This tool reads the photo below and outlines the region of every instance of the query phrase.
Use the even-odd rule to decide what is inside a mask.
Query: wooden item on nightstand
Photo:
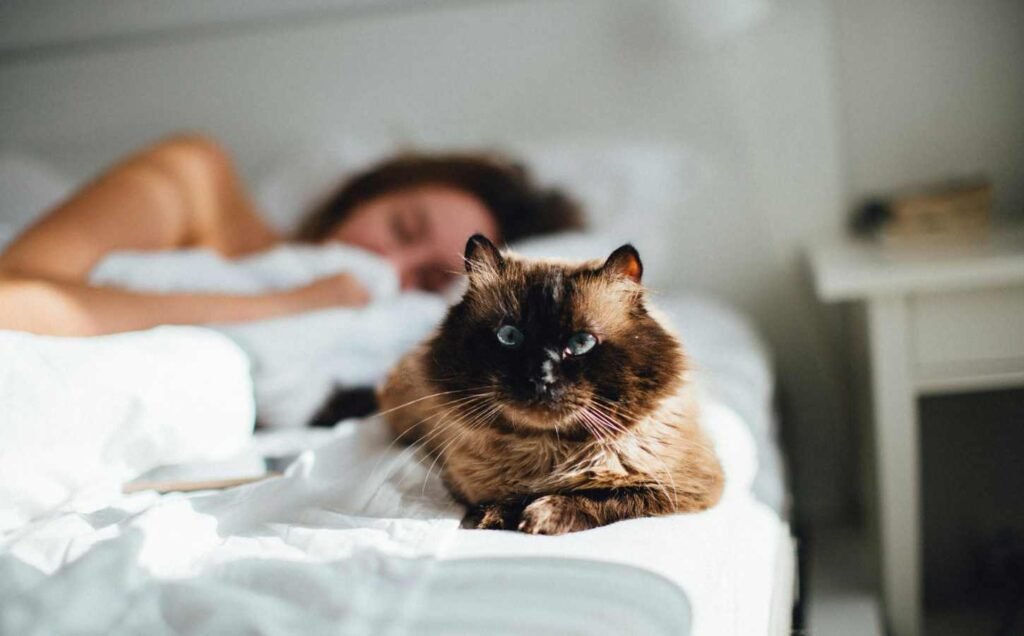
[[[843,240],[816,246],[809,253],[817,296],[825,302],[846,301],[864,304],[866,311],[874,444],[873,448],[883,595],[888,624],[893,636],[919,636],[922,632],[920,493],[917,398],[923,395],[1024,385],[1024,228],[994,232],[987,241],[957,245],[885,246],[875,242]]]
[[[992,184],[982,177],[941,183],[922,189],[908,190],[865,205],[855,222],[855,227],[863,232],[877,235],[885,243],[894,245],[928,243],[949,243],[984,237],[991,227]]]
[[[883,229],[883,238],[892,241],[903,241],[933,237],[955,237],[970,233],[983,232],[989,230],[992,195],[991,183],[985,181],[950,184],[931,190],[895,197],[890,203],[891,220]]]

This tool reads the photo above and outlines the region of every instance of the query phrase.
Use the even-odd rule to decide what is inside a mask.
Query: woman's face
[[[496,243],[499,239],[497,224],[492,214],[476,197],[456,188],[440,185],[427,185],[382,195],[355,207],[346,219],[339,223],[327,238],[361,247],[377,253],[393,263],[398,271],[403,289],[420,289],[438,292],[464,270],[463,257],[466,242],[473,233],[482,233]]]

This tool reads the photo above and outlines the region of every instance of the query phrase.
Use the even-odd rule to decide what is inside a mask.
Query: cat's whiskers
[[[501,406],[495,406],[492,410],[488,411],[478,418],[476,422],[471,425],[464,428],[458,433],[449,445],[450,446],[465,437],[479,430],[484,427],[488,426],[500,415],[502,410]],[[426,478],[429,479],[430,473],[429,469]],[[447,452],[447,447],[444,452]]]
[[[664,460],[651,452],[645,453],[651,460],[660,464],[661,470],[671,481],[671,491],[667,484],[652,473],[650,476],[657,486],[657,488],[669,499],[674,501],[677,490],[674,477]],[[629,430],[620,423],[613,420],[610,415],[601,411],[601,407],[597,403],[589,405],[595,410],[586,409],[588,414],[594,417],[605,426],[623,434],[628,434]]]
[[[662,458],[652,452],[647,452],[648,457],[661,465],[661,470],[669,479],[672,483],[672,489],[673,497],[678,491],[675,482],[674,475]],[[629,432],[627,428],[620,422],[614,419],[614,414],[608,411],[608,407],[603,407],[595,404],[595,410],[602,413],[609,423],[616,425],[621,432],[625,434]],[[664,484],[655,478],[664,490]]]
[[[472,416],[472,421],[468,422],[463,422],[462,430],[459,431],[436,452],[434,460],[429,467],[423,481],[423,485],[421,491],[421,495],[425,494],[425,488],[435,465],[443,458],[445,453],[456,443],[469,433],[474,431],[487,425],[494,420],[501,411],[503,407],[499,404],[492,404],[490,408],[481,410]],[[440,469],[443,471],[444,467],[443,461]]]
[[[468,400],[452,405],[441,413],[433,415],[425,420],[436,419],[440,420],[436,428],[417,441],[409,445],[409,457],[404,458],[404,460],[410,459],[421,449],[429,456],[431,443],[459,422],[457,414],[460,409],[474,410],[488,404],[488,394],[481,396],[475,396],[475,400]],[[418,425],[426,421],[421,421]]]
[[[470,387],[472,388],[450,390],[438,392],[417,398],[409,401],[405,403],[377,413],[378,416],[386,415],[395,411],[423,401],[429,399],[451,394],[464,393],[471,391],[478,390],[484,387]]]
[[[595,394],[590,397],[596,403],[605,406],[609,413],[619,421],[629,421],[634,419],[629,410],[622,407],[621,403],[614,402],[600,395]]]
[[[589,408],[583,408],[579,414],[582,418],[580,421],[597,442],[603,445],[608,439],[602,426],[597,422]]]
[[[598,430],[602,429],[601,421],[596,418],[596,413],[588,408],[581,412],[585,419],[590,425],[583,422],[585,427],[595,435],[601,443],[602,448],[608,451],[609,447],[604,443],[605,439]],[[664,481],[659,479],[655,474],[650,475],[658,489],[666,498],[671,500],[675,499],[673,494],[676,492],[675,479],[663,461],[653,456],[653,460],[660,463],[668,476],[673,480],[672,491],[670,492],[669,487]],[[578,466],[587,461],[587,457],[578,462]]]
[[[433,450],[425,449],[423,456],[415,459],[420,465],[433,454],[434,458],[424,477],[421,495],[425,493],[425,487],[433,468],[442,458],[449,447],[465,434],[467,427],[464,418],[472,417],[475,422],[477,414],[488,413],[496,407],[492,404],[482,403],[474,405],[465,413],[456,415],[431,437],[431,441],[437,438],[441,433],[456,428],[456,434],[451,438],[443,443],[440,447]]]
[[[378,460],[371,471],[371,475],[375,475],[382,461],[386,458],[389,451],[408,433],[435,418],[442,418],[461,406],[471,405],[476,401],[484,401],[492,392],[485,387],[475,387],[479,392],[466,396],[462,396],[449,402],[445,402],[437,407],[429,414],[404,430],[391,441],[380,454]],[[409,444],[408,448],[402,451],[392,464],[396,463],[406,452],[414,453],[422,445],[422,441],[416,441]],[[386,480],[392,474],[389,470],[382,479]],[[437,432],[433,431],[431,435]]]
[[[678,498],[679,491],[673,474],[663,459],[652,453],[647,453],[649,457],[660,465],[662,471],[668,478],[671,484],[671,492],[667,491],[663,482],[653,473],[649,476],[657,482],[662,490],[673,504]]]
[[[617,433],[623,434],[628,433],[628,429],[614,418],[614,416],[598,403],[595,402],[588,406],[588,412],[592,415],[607,428]]]
[[[461,403],[470,403],[475,400],[484,398],[488,395],[488,391],[481,391],[478,393],[460,397],[452,401],[444,403],[436,407],[432,412],[413,424],[409,426],[401,433],[394,437],[381,454],[382,459],[393,446],[400,441],[407,434],[414,431],[416,428],[437,416],[440,410],[450,406],[452,408]],[[483,389],[483,387],[478,387],[478,389]]]
[[[581,425],[592,437],[599,439],[593,430],[592,427],[586,420],[585,414],[583,409],[581,409],[573,416],[573,423]]]
[[[609,427],[622,434],[626,434],[630,432],[630,427],[626,422],[631,420],[628,414],[624,413],[615,405],[611,405],[594,399],[589,406],[596,413],[604,420]]]
[[[459,423],[455,417],[444,423],[427,438],[410,445],[401,455],[392,461],[389,472],[378,487],[382,487],[384,483],[392,473],[398,470],[406,469],[413,463],[422,466],[433,454],[435,461],[441,455],[435,450],[431,450],[431,443],[443,434],[455,427]]]
[[[487,411],[494,406],[493,401],[484,400],[465,408],[465,410],[457,409],[449,421],[444,424],[443,429],[440,429],[430,436],[431,441],[437,438],[442,432],[450,430],[455,427],[460,426],[464,428],[467,420],[473,420],[480,413]],[[431,452],[439,457],[442,451],[439,449]],[[447,448],[449,440],[441,444],[443,448]]]
[[[392,470],[409,466],[410,459],[421,465],[432,454],[437,452],[431,450],[430,446],[432,442],[460,423],[458,412],[464,409],[462,416],[484,410],[487,406],[493,402],[493,390],[489,389],[478,395],[470,396],[472,399],[463,398],[453,401],[443,413],[436,413],[416,424],[416,427],[427,420],[436,418],[441,419],[453,416],[448,420],[439,424],[437,428],[421,439],[412,444],[392,462]],[[390,476],[391,471],[385,476],[385,480]]]

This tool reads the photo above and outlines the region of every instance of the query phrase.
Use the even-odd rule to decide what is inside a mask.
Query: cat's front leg
[[[554,494],[540,497],[532,502],[523,510],[518,527],[519,531],[530,534],[555,535],[589,529],[601,525],[588,510],[588,502],[576,495],[566,495]]]
[[[583,490],[565,494],[546,495],[534,500],[524,509],[518,527],[520,531],[531,534],[556,535],[590,529],[625,519],[668,514],[674,511],[670,502],[663,492],[645,487]]]
[[[493,529],[498,530],[505,529],[512,530],[516,528],[523,511],[524,502],[520,500],[509,500],[509,501],[489,503],[469,506],[461,524],[463,528],[476,529]]]

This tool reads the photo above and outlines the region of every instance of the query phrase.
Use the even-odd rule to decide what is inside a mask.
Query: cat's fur
[[[529,260],[501,252],[479,234],[468,242],[465,256],[470,285],[461,302],[452,307],[437,333],[400,361],[379,393],[380,404],[397,437],[408,442],[419,442],[440,461],[446,486],[469,510],[464,525],[479,528],[515,529],[534,534],[557,534],[587,529],[629,518],[704,510],[718,502],[724,476],[711,444],[699,427],[697,408],[687,379],[684,354],[677,338],[650,310],[640,281],[642,268],[637,251],[625,244],[603,262],[569,263]],[[569,355],[566,338],[581,331],[596,335],[598,344],[582,355]],[[525,337],[515,350],[500,344],[495,334],[504,325],[515,325]]]

